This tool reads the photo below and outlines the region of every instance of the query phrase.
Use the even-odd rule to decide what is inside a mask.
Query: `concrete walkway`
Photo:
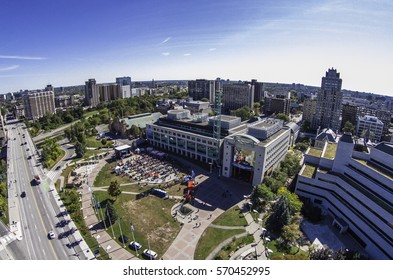
[[[107,164],[107,160],[112,156],[108,155],[106,158],[99,160],[97,164],[80,167],[86,169],[84,172],[85,180],[81,187],[80,193],[81,195],[82,208],[83,214],[85,221],[86,226],[90,229],[92,235],[97,241],[100,247],[102,247],[108,254],[110,259],[117,260],[122,260],[139,259],[136,257],[116,242],[111,235],[108,234],[105,230],[105,228],[97,216],[103,213],[96,212],[92,206],[92,188],[88,186],[92,186],[97,175],[104,165]]]

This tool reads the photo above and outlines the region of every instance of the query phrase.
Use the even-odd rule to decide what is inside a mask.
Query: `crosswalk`
[[[9,235],[1,236],[0,239],[0,243],[5,246],[6,245],[10,243],[15,240],[16,240],[16,238],[14,234],[12,233],[7,234]]]
[[[47,179],[50,179],[52,181],[54,180],[57,175],[58,175],[59,171],[53,170],[52,170],[50,171],[45,175],[49,178]]]

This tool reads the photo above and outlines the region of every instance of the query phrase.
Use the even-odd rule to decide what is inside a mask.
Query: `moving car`
[[[20,195],[20,197],[24,198],[25,196],[26,198],[26,192],[24,191],[22,191]]]
[[[158,255],[157,254],[157,253],[151,250],[145,249],[143,252],[144,255],[149,259],[156,259]]]
[[[53,231],[49,231],[48,234],[48,238],[50,239],[54,239],[56,236],[54,232]]]

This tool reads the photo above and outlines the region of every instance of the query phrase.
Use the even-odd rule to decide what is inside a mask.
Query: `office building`
[[[353,124],[352,125],[356,126],[359,110],[359,106],[357,106],[351,103],[348,102],[342,105],[342,116],[341,129],[344,128],[346,122],[348,121]]]
[[[315,152],[306,154],[304,158],[304,164],[297,179],[295,192],[321,209],[323,214],[331,217],[332,224],[338,234],[345,234],[352,237],[361,248],[373,259],[393,259],[393,169],[391,164],[393,160],[393,143],[384,142],[372,147],[368,147],[361,143],[354,142],[350,134],[344,134],[336,144],[327,142],[321,153],[315,155]]]
[[[234,177],[248,182],[254,186],[262,183],[265,176],[273,171],[286,156],[290,139],[290,129],[287,127],[283,127],[283,121],[275,119],[267,119],[236,128],[233,134],[226,137],[223,144],[222,176],[227,177]]]
[[[367,115],[363,117],[358,117],[357,123],[356,126],[356,133],[358,137],[363,137],[368,139],[366,140],[370,140],[373,142],[379,142],[382,136],[384,124],[376,117]]]
[[[100,95],[99,91],[98,86],[95,79],[89,79],[89,80],[85,82],[85,106],[96,107],[100,102]]]
[[[28,93],[23,96],[23,103],[24,107],[25,117],[30,120],[34,120],[38,119],[42,117],[46,114],[50,112],[51,114],[55,112],[54,91],[34,91]]]
[[[209,102],[213,103],[216,89],[216,82],[212,80],[201,79],[197,79],[197,80],[188,81],[188,95],[194,99],[192,100],[200,100],[204,98],[209,100]]]
[[[288,149],[291,131],[289,127],[283,127],[283,121],[272,119],[259,120],[253,123],[242,124],[240,117],[221,115],[221,133],[219,143],[219,151],[222,164],[221,174],[225,177],[233,177],[247,182],[253,185],[261,183],[265,175],[273,170],[285,156]],[[178,110],[170,110],[166,116],[162,116],[155,124],[146,124],[146,132],[148,141],[152,145],[171,152],[206,163],[214,163],[218,156],[213,133],[214,117],[209,117],[208,114],[202,113],[192,115],[189,110],[180,109]]]
[[[336,70],[332,68],[326,72],[326,76],[322,78],[321,90],[317,97],[317,105],[316,112],[313,119],[312,127],[313,129],[324,128],[330,128],[335,131],[339,131],[341,127],[341,118],[340,120],[342,101],[342,94],[341,89],[342,83],[342,79],[340,79],[340,74]]]
[[[285,94],[277,94],[272,96],[268,96],[264,98],[264,108],[263,110],[265,115],[268,116],[281,113],[286,115],[289,116],[291,107],[290,93]]]
[[[222,103],[223,104],[222,109],[223,113],[228,114],[233,110],[239,109],[245,106],[253,110],[254,98],[254,86],[250,84],[244,83],[229,83],[223,85]]]

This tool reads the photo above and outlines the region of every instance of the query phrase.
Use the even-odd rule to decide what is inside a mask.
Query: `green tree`
[[[209,99],[207,98],[203,98],[201,99],[200,100],[200,101],[205,102],[209,102]]]
[[[289,191],[287,188],[286,188],[283,187],[278,190],[277,194],[281,196],[285,196],[287,198],[291,212],[292,215],[296,213],[301,211],[303,204],[300,200],[298,195]]]
[[[117,199],[117,198],[122,192],[120,188],[120,185],[116,179],[115,181],[111,181],[110,185],[107,191],[110,196],[115,198],[116,201]]]
[[[106,221],[111,223],[113,225],[116,221],[118,219],[118,215],[115,208],[112,203],[111,201],[107,201],[106,208]]]
[[[279,113],[275,115],[274,118],[279,119],[285,120],[283,121],[285,122],[289,122],[290,120],[289,116],[286,115],[282,113]]]
[[[107,143],[107,139],[106,138],[102,138],[101,141],[101,143],[104,147]]]
[[[82,158],[84,155],[86,151],[86,149],[84,145],[82,143],[78,142],[75,145],[75,149],[76,157],[78,158]]]
[[[343,128],[343,132],[349,132],[353,135],[355,135],[355,127],[350,121],[346,121],[346,122]]]
[[[134,125],[132,125],[129,130],[128,132],[130,136],[131,135],[135,137],[139,137],[141,134],[141,130],[138,126]]]
[[[290,214],[290,209],[289,202],[286,196],[281,196],[280,198],[274,207],[272,212],[266,221],[266,226],[268,230],[276,233],[279,234],[284,226],[289,224],[291,219]]]
[[[296,242],[302,237],[302,233],[300,230],[299,223],[298,223],[295,222],[288,225],[283,226],[281,233],[281,237],[286,244],[290,246]]]
[[[244,107],[234,110],[231,111],[231,115],[233,115],[241,118],[242,121],[248,120],[249,119],[254,115],[252,111],[249,107],[245,106]]]

